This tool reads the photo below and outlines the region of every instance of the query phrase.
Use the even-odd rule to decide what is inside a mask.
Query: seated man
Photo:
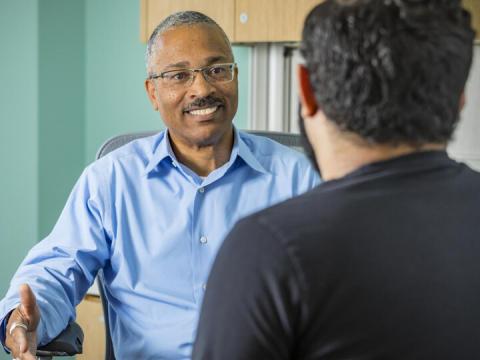
[[[51,234],[32,249],[16,273],[6,296],[0,303],[3,344],[18,358],[27,358],[33,354],[38,343],[44,344],[59,334],[75,316],[75,308],[93,282],[98,270],[103,269],[105,279],[114,352],[117,359],[186,359],[190,357],[199,308],[212,261],[225,235],[240,217],[304,192],[317,184],[318,176],[306,158],[300,154],[265,138],[250,135],[234,129],[232,120],[237,109],[237,69],[230,44],[223,30],[210,18],[196,12],[182,12],[168,17],[156,28],[148,43],[146,89],[154,109],[159,111],[168,129],[157,135],[132,142],[87,167],[75,186],[61,215]]]
[[[302,51],[306,64],[299,69],[303,124],[325,182],[312,191],[240,221],[223,243],[211,272],[199,322],[198,335],[192,358],[196,360],[377,359],[480,359],[480,174],[448,157],[445,147],[453,132],[464,102],[463,91],[471,64],[474,34],[469,15],[456,0],[441,1],[437,0],[327,0],[310,13],[304,26]]]

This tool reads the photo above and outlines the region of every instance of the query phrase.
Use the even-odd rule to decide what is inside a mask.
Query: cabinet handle
[[[240,23],[245,24],[248,22],[248,14],[245,12],[241,12],[239,17]]]

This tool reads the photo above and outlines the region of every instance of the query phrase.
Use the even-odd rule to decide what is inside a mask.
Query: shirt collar
[[[173,163],[176,159],[170,144],[168,133],[168,128],[160,133],[156,148],[153,151],[153,155],[149,161],[145,169],[145,174],[149,173],[157,167],[157,165],[167,158],[170,158]]]
[[[257,159],[252,151],[242,137],[247,135],[238,131],[234,127],[235,133],[235,139],[238,145],[238,156],[242,158],[246,164],[255,170],[266,175],[267,171],[261,163]]]
[[[236,160],[237,156],[243,159],[244,162],[253,169],[261,173],[267,173],[266,169],[259,162],[243,138],[245,135],[240,133],[235,127],[233,127],[234,133],[234,142],[229,162],[228,161],[230,167]],[[171,162],[174,163],[178,162],[172,149],[168,134],[168,128],[166,130],[160,133],[157,147],[155,148],[152,156],[145,169],[145,174],[149,173],[157,167],[161,162],[167,158],[170,158]]]

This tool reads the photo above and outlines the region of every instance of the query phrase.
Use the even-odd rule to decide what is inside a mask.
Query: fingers
[[[24,284],[19,287],[20,304],[11,314],[7,326],[5,346],[10,350],[14,358],[20,360],[35,360],[35,356],[37,343],[36,329],[40,319],[40,311],[36,302],[36,298],[32,290],[27,284]]]
[[[34,314],[36,306],[36,298],[28,284],[21,284],[19,290],[20,300],[22,308],[22,311],[26,317],[32,317]]]
[[[35,360],[36,338],[35,334],[26,331],[23,327],[18,326],[14,328],[10,337],[10,341],[6,342],[7,347],[10,349],[14,358],[20,360]]]
[[[8,348],[15,354],[17,352],[24,351],[25,348],[23,344],[26,342],[26,322],[23,318],[18,308],[11,313],[10,318],[7,325],[6,332],[6,338],[5,343]],[[17,325],[19,324],[23,324],[23,327]]]
[[[19,289],[20,301],[21,304],[19,308],[20,311],[28,326],[28,331],[34,331],[38,324],[40,315],[35,296],[33,292],[28,284],[22,284]]]
[[[35,358],[30,351],[29,343],[31,342],[29,338],[30,336],[28,332],[23,327],[19,326],[15,326],[11,332],[11,328],[7,330],[10,336],[7,337],[6,345],[11,351],[14,358],[20,360],[34,360]]]
[[[23,353],[28,352],[28,342],[26,330],[20,327],[16,327],[13,331],[12,336],[17,347],[19,354]]]
[[[37,359],[36,356],[32,355],[30,352],[26,352],[26,353],[19,354],[16,358],[18,360],[35,360]]]
[[[13,358],[13,360],[36,360],[37,358],[29,353],[23,353],[25,354],[20,354],[16,356],[12,354]]]

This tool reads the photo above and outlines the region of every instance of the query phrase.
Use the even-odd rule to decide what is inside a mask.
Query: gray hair
[[[207,24],[215,26],[219,29],[225,40],[229,48],[231,55],[233,59],[233,53],[230,41],[224,31],[213,19],[202,13],[194,11],[181,11],[168,16],[155,28],[148,41],[145,56],[145,63],[147,71],[147,74],[150,74],[152,55],[155,51],[158,39],[162,34],[171,29],[182,26],[189,26],[199,24]]]

